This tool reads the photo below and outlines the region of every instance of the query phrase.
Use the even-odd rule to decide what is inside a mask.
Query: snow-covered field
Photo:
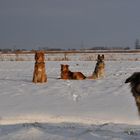
[[[60,76],[60,64],[69,64],[72,71],[81,71],[87,76],[91,75],[95,66],[96,61],[58,61],[46,62],[46,70],[48,78],[48,82],[43,84],[35,84],[31,82],[33,73],[34,63],[33,61],[27,62],[29,61],[0,61],[0,140],[140,140],[140,121],[134,99],[130,91],[129,85],[124,83],[125,79],[130,76],[133,72],[140,71],[140,61],[107,61],[105,70],[106,74],[105,78],[98,80],[82,80],[78,81],[74,80],[62,80],[58,79]]]

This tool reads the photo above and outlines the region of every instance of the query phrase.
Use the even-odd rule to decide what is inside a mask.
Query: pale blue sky
[[[80,48],[83,41],[84,47],[89,48],[95,46],[127,46],[134,47],[134,43],[136,38],[140,39],[140,0],[0,0],[0,48],[11,48],[15,46],[18,48],[32,48],[45,47],[47,46],[51,48]]]

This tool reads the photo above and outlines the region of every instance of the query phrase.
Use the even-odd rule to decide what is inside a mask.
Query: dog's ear
[[[104,53],[102,56],[102,59],[104,59]]]
[[[140,72],[137,72],[133,73],[130,77],[126,79],[125,83],[134,82],[140,83]]]
[[[130,77],[128,77],[125,82],[126,83],[130,83],[136,80],[137,76],[137,73],[132,74]]]
[[[98,53],[97,59],[99,60],[100,59],[100,55]]]
[[[37,58],[37,54],[38,56],[37,51],[35,51],[35,56],[34,57],[36,61]]]
[[[70,67],[68,66],[70,65],[66,64],[67,67]]]
[[[126,83],[127,83],[131,82],[133,78],[131,77],[130,77],[126,79],[125,82]]]
[[[65,65],[67,69],[69,69],[69,65]]]

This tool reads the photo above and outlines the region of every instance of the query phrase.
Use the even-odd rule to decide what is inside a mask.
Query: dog
[[[45,61],[44,52],[42,51],[36,51],[35,56],[35,62],[36,60],[34,68],[33,78],[32,82],[37,83],[42,83],[47,82],[47,78],[45,66],[45,62],[43,61]]]
[[[131,89],[132,94],[135,99],[135,100],[138,110],[140,116],[140,72],[136,72],[134,73],[130,76],[130,77],[126,79],[125,83],[130,83]]]
[[[105,75],[105,66],[104,59],[104,55],[98,55],[97,57],[97,61],[94,71],[92,75],[87,78],[89,79],[96,79],[103,78]]]
[[[61,64],[61,79],[68,80],[69,79],[73,80],[71,79],[76,80],[82,80],[86,78],[86,76],[80,72],[71,72],[69,69],[69,65],[65,65]]]

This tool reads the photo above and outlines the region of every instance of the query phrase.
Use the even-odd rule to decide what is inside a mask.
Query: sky
[[[45,47],[52,48],[58,48],[67,49],[71,48],[75,49],[82,48],[90,48],[96,46],[102,46],[113,47],[111,46],[129,47],[133,48],[135,40],[140,38],[140,0],[0,0],[0,48],[9,48],[32,49],[41,48]]]

